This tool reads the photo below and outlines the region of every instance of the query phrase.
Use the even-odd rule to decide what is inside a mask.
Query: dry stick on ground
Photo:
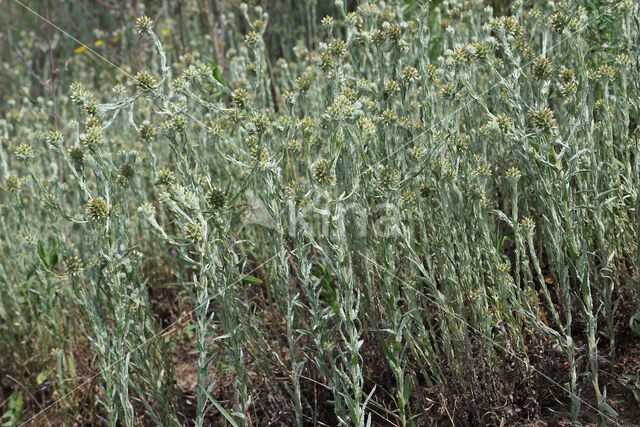
[[[105,7],[111,10],[119,12],[124,12],[127,10],[123,8],[116,5],[114,5],[105,1],[106,0],[95,0],[96,2]]]
[[[268,48],[271,37],[270,36],[270,29],[271,25],[269,20],[265,29],[263,38],[265,47],[264,51],[264,55],[268,73],[269,75],[270,89],[274,111],[277,114],[279,111],[278,97],[277,90],[275,83],[275,76],[273,72],[273,67],[271,63],[270,56],[268,52]],[[264,5],[264,9],[267,13],[269,12],[268,8],[269,4],[265,0]]]
[[[225,64],[224,35],[224,27],[223,20],[224,12],[220,0],[215,0],[216,9],[218,18],[217,23],[214,29],[212,29],[214,36],[214,41],[216,48],[216,61],[218,66],[223,74],[224,76]]]
[[[24,56],[17,46],[16,45],[15,50],[16,52],[25,66],[26,66],[28,71],[30,75],[36,79],[41,86],[48,89],[49,87],[47,83],[38,75],[35,72],[31,66],[29,65]]]
[[[183,0],[178,0],[177,5],[178,15],[179,21],[179,25],[181,44],[182,49],[181,50],[181,54],[184,55],[185,53],[185,39],[184,32],[183,13],[182,8],[183,10]]]

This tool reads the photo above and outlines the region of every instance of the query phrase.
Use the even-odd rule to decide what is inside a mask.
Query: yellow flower
[[[165,35],[169,34],[170,33],[170,29],[166,28],[162,30],[162,34]]]
[[[100,47],[103,43],[103,41],[101,40],[99,40],[95,42],[95,46],[98,47]]]
[[[76,48],[74,52],[78,54],[83,53],[87,48],[87,47],[83,45],[81,46],[77,48]]]
[[[115,43],[116,43],[120,40],[119,36],[115,36],[117,37],[114,37],[112,41]]]

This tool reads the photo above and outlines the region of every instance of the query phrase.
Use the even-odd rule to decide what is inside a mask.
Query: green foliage
[[[20,425],[23,421],[23,403],[22,396],[20,392],[14,392],[9,398],[7,402],[7,408],[3,415],[0,418],[3,427],[14,427]]]

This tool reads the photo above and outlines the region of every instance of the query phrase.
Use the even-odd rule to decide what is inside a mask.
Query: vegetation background
[[[0,0],[0,390],[0,419],[3,425],[402,425],[554,425],[563,424],[636,425],[640,417],[640,210],[639,94],[640,5],[634,0],[484,1],[142,0]]]

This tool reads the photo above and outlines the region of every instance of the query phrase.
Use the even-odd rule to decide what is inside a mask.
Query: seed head
[[[442,177],[447,180],[453,180],[457,177],[458,173],[456,169],[455,169],[454,169],[449,163],[445,164],[444,169],[442,173]]]
[[[282,98],[286,105],[295,105],[296,101],[296,95],[294,92],[290,91],[286,91],[282,94]]]
[[[347,87],[342,90],[341,95],[351,102],[356,102],[357,98],[355,90],[351,87]]]
[[[35,248],[38,239],[37,239],[35,235],[29,232],[25,232],[21,237],[26,246],[33,248]],[[4,204],[0,204],[0,214],[5,215],[7,214],[8,210],[8,206]]]
[[[456,95],[457,89],[455,84],[450,82],[440,86],[440,92],[444,99],[450,99],[452,98]]]
[[[332,176],[329,163],[326,159],[320,158],[312,165],[313,178],[317,184],[324,187],[329,186],[332,182],[334,177]]]
[[[569,18],[561,12],[557,12],[559,13],[554,14],[549,17],[549,22],[552,28],[557,32],[562,33],[564,29],[567,25],[569,21]]]
[[[129,180],[133,178],[135,174],[135,166],[131,163],[125,163],[120,166],[116,180],[120,185],[125,186],[129,181]]]
[[[259,113],[253,118],[252,122],[255,127],[256,130],[260,133],[262,133],[267,130],[268,127],[270,123],[270,119],[268,115],[265,113]]]
[[[174,173],[169,169],[164,168],[166,169],[161,169],[157,172],[156,177],[156,182],[157,184],[166,186],[174,184],[176,181],[176,177]]]
[[[186,89],[188,85],[187,81],[183,78],[181,77],[177,77],[171,84],[172,88],[177,92],[180,92]]]
[[[370,35],[371,39],[375,45],[380,46],[384,43],[386,39],[386,35],[385,34],[382,30],[378,29],[374,30],[370,33]]]
[[[91,220],[96,222],[104,220],[109,214],[110,208],[109,204],[104,198],[100,197],[90,198],[87,204],[86,210],[86,214]]]
[[[60,131],[56,130],[51,130],[53,131],[50,131],[48,136],[47,139],[48,143],[52,145],[53,146],[59,146],[63,143],[64,139],[62,134]]]
[[[77,166],[82,166],[84,162],[84,153],[81,147],[75,146],[73,146],[69,148],[68,152],[71,159],[73,163]]]
[[[365,116],[361,116],[358,121],[358,125],[363,134],[369,137],[375,136],[376,132],[376,126],[374,122],[372,120]]]
[[[560,76],[561,80],[565,83],[574,82],[576,78],[575,72],[572,70],[568,68],[564,67],[563,66],[560,72]]]
[[[385,98],[389,98],[399,94],[400,90],[399,84],[394,80],[387,80],[384,84],[383,94]]]
[[[569,33],[574,35],[578,35],[585,27],[585,21],[582,19],[577,17],[573,17],[575,18],[570,19],[567,26],[568,32]]]
[[[89,101],[84,104],[85,111],[86,113],[91,116],[96,116],[97,114],[97,105],[95,101]]]
[[[136,27],[138,31],[140,34],[144,34],[148,33],[152,30],[153,26],[153,22],[149,17],[145,16],[140,16],[136,21]]]
[[[260,19],[255,19],[251,24],[251,28],[252,28],[257,32],[262,34],[263,33],[265,29],[266,23],[264,20]],[[263,13],[261,12],[256,9],[257,13]]]
[[[554,116],[553,111],[548,108],[542,108],[544,109],[532,110],[529,113],[529,115],[535,128],[544,133],[549,133],[557,127],[557,125]]]
[[[296,81],[296,87],[299,92],[304,92],[308,90],[310,88],[311,84],[311,75],[307,73],[306,73],[301,76],[298,77]]]
[[[333,28],[334,23],[334,19],[330,16],[326,15],[322,20],[321,23],[323,27],[328,34],[331,34],[331,32]]]
[[[26,162],[33,158],[34,157],[34,153],[33,148],[29,145],[25,143],[21,143],[17,148],[15,152],[16,156],[18,159]]]
[[[486,164],[482,164],[478,166],[478,168],[472,171],[473,175],[486,178],[491,176],[492,174],[491,168]]]
[[[626,69],[631,65],[632,61],[631,57],[627,54],[625,53],[621,53],[616,56],[615,61],[616,65],[620,68],[622,69]]]
[[[468,193],[469,197],[474,200],[482,200],[486,199],[484,187],[481,184],[477,183],[473,183],[469,186]]]
[[[435,65],[431,64],[430,64],[426,66],[427,76],[429,80],[429,82],[434,83],[434,84],[438,82],[438,69]]]
[[[138,208],[138,211],[144,216],[142,217],[148,218],[152,217],[155,213],[155,208],[151,203],[147,202]]]
[[[77,276],[82,272],[83,268],[83,263],[81,259],[75,256],[72,256],[65,259],[64,264],[64,269],[68,276],[73,277]]]
[[[152,139],[155,133],[155,130],[152,124],[146,123],[148,124],[144,124],[140,125],[138,130],[143,141],[148,142]]]
[[[475,58],[480,61],[486,61],[493,48],[490,42],[486,41],[487,42],[477,43],[473,43],[472,46],[474,47],[475,53]]]
[[[201,240],[203,236],[202,235],[202,231],[201,227],[197,224],[191,223],[192,222],[187,222],[184,227],[184,234],[187,238],[193,242],[197,242]]]
[[[506,36],[515,36],[521,33],[522,27],[520,23],[514,18],[510,16],[503,16],[501,17],[493,18],[490,23],[491,28],[496,31],[502,27],[504,27],[504,31]]]
[[[379,172],[378,181],[381,186],[386,189],[393,187],[398,181],[398,173],[394,168],[390,166],[386,166]]]
[[[548,59],[544,57],[540,57],[533,62],[532,67],[532,72],[535,77],[539,80],[549,80],[552,75],[553,69],[551,63]]]
[[[501,114],[497,116],[495,120],[500,130],[503,134],[508,134],[511,129],[512,125],[512,121],[511,120],[507,115]]]
[[[290,139],[288,146],[291,151],[295,153],[300,153],[302,148],[302,144],[301,140],[297,139],[292,139],[291,141]]]
[[[535,226],[535,222],[531,219],[527,217],[526,217],[521,220],[520,225],[525,232],[529,232],[533,230]]]
[[[497,268],[498,272],[502,274],[506,274],[509,273],[510,269],[510,267],[509,263],[505,262],[498,264],[496,268]]]
[[[467,46],[468,45],[463,45],[456,49],[451,53],[451,57],[455,64],[461,65],[469,61],[475,55],[475,51],[472,46],[470,46],[471,52]]]
[[[571,81],[568,82],[563,84],[561,91],[562,96],[565,98],[565,102],[569,102],[572,98],[577,92],[577,87],[575,82]]]
[[[253,49],[257,48],[259,44],[261,39],[260,34],[254,31],[248,33],[245,37],[245,43],[248,48]]]
[[[116,84],[112,89],[112,92],[118,96],[122,96],[124,94],[125,90],[125,89],[124,85],[120,84]]]
[[[78,82],[71,83],[70,90],[71,92],[70,97],[72,104],[77,105],[82,105],[89,100],[91,96],[89,92],[84,88],[82,84]]]
[[[239,88],[234,90],[231,96],[233,102],[235,107],[239,109],[242,109],[249,103],[250,97],[249,93],[243,88]]]
[[[354,12],[350,12],[345,16],[345,21],[349,27],[360,27],[363,25],[363,21],[362,17],[358,14]]]
[[[87,147],[91,149],[95,149],[97,147],[102,144],[102,128],[99,126],[93,126],[86,129],[85,133],[81,135],[81,138],[84,142]]]
[[[514,181],[518,181],[522,175],[522,174],[519,169],[515,168],[516,167],[512,167],[507,170],[506,175],[507,178]]]
[[[599,78],[603,80],[614,80],[617,76],[619,72],[620,71],[608,64],[604,64],[598,69],[597,73]]]
[[[204,70],[200,71],[193,66],[192,66],[185,69],[182,74],[182,79],[186,82],[191,82],[195,81],[200,73],[207,73],[207,71],[203,69]]]
[[[171,120],[171,126],[173,130],[177,133],[184,133],[186,129],[186,118],[185,116],[181,114],[176,114],[178,115],[173,116]]]
[[[334,67],[335,65],[335,57],[330,53],[332,52],[328,49],[324,51],[323,51],[320,56],[320,65],[323,70],[328,70]]]
[[[6,191],[10,192],[14,192],[18,190],[20,186],[20,181],[18,177],[15,173],[11,172],[5,177],[4,182],[4,186]]]
[[[153,76],[149,72],[145,71],[141,71],[136,74],[135,79],[135,83],[138,88],[145,92],[150,91],[154,89],[157,83]]]
[[[97,117],[93,116],[90,116],[85,122],[85,128],[96,127],[100,127],[101,125],[100,121]]]
[[[387,38],[395,44],[397,45],[401,40],[403,31],[400,25],[396,23],[395,23],[388,25],[385,29],[385,30]]]
[[[417,196],[414,192],[410,190],[406,190],[401,195],[403,203],[410,206],[415,206],[417,200]]]
[[[206,195],[206,201],[209,207],[215,210],[223,208],[225,204],[226,200],[226,196],[225,191],[218,187],[214,187],[210,188]]]
[[[334,59],[341,59],[345,57],[347,52],[346,47],[346,45],[344,41],[340,39],[333,39],[333,41],[329,48],[329,51],[331,55]]]
[[[595,101],[594,109],[595,113],[601,116],[600,119],[605,118],[602,116],[610,115],[608,116],[613,116],[615,111],[613,105],[610,104],[607,109],[607,105],[605,103],[604,99],[599,99]]]
[[[398,119],[397,115],[394,110],[393,111],[390,107],[383,112],[381,116],[381,120],[385,125],[390,126],[395,125]]]

